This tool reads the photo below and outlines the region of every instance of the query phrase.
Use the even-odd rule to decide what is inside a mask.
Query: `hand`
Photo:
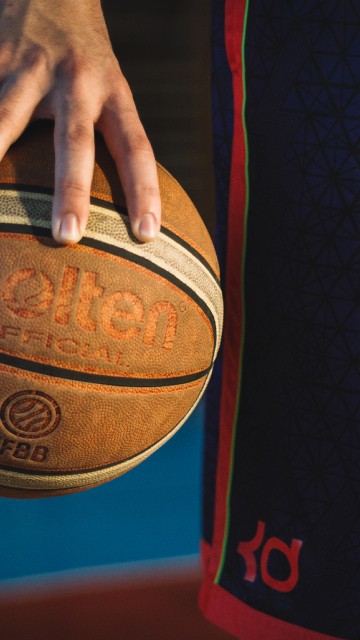
[[[84,233],[89,213],[90,190],[94,163],[94,127],[102,134],[116,165],[124,191],[133,233],[141,241],[150,241],[159,232],[161,210],[156,165],[152,149],[138,116],[131,92],[112,50],[99,0],[0,0],[0,160],[32,119],[50,118],[55,120],[55,186],[52,217],[53,235],[58,242],[65,244],[77,242]]]

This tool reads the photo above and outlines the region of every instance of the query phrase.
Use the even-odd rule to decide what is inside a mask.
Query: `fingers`
[[[90,194],[94,163],[94,121],[103,135],[116,164],[126,199],[132,231],[137,239],[144,242],[154,239],[159,232],[161,220],[161,207],[156,164],[152,149],[138,116],[131,93],[123,76],[118,74],[111,91],[102,89],[103,98],[99,89],[102,80],[96,84],[91,76],[87,76],[87,83],[83,82],[84,74],[75,82],[73,77],[69,82],[66,74],[55,90],[48,93],[49,85],[45,61],[35,52],[31,65],[20,73],[9,76],[3,85],[0,94],[0,159],[25,128],[32,117],[37,117],[41,111],[55,118],[55,184],[52,217],[53,237],[61,244],[77,243],[84,233],[89,213]]]
[[[137,114],[132,98],[128,96],[114,98],[105,105],[98,126],[115,161],[124,191],[132,230],[136,238],[143,242],[147,242],[154,239],[159,232],[161,220],[161,204],[156,164],[153,152]]]
[[[73,96],[66,102],[66,88],[63,84],[64,95],[53,101],[46,100],[48,112],[51,105],[55,118],[55,187],[53,205],[53,235],[58,242],[66,244],[77,242],[84,233],[89,211],[90,190],[94,164],[94,118],[89,116],[86,107]],[[0,160],[11,145],[20,135],[34,115],[38,115],[46,89],[46,65],[40,56],[34,54],[30,64],[20,73],[9,76],[3,85],[0,94]]]
[[[54,237],[60,244],[72,244],[78,242],[84,233],[89,213],[90,191],[94,165],[94,129],[93,120],[82,105],[74,101],[66,113],[59,112],[55,120],[54,142],[55,146],[55,185],[52,216],[52,228]]]
[[[0,94],[0,159],[4,156],[11,144],[17,139],[27,126],[36,107],[43,96],[44,91],[40,82],[35,81],[32,74],[27,71],[17,76],[9,77],[3,85]]]

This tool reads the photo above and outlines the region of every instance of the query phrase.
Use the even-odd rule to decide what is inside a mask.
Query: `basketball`
[[[155,241],[143,245],[132,236],[123,195],[113,162],[101,140],[97,140],[96,159],[91,195],[90,216],[85,234],[79,245],[59,246],[51,236],[51,213],[54,167],[52,128],[49,123],[39,123],[30,127],[11,148],[0,164],[0,244],[1,260],[0,291],[0,496],[21,498],[55,496],[88,489],[120,476],[141,462],[166,442],[185,422],[201,398],[209,380],[221,338],[223,309],[217,258],[209,235],[193,204],[175,179],[162,167],[158,167],[163,212],[161,233]]]

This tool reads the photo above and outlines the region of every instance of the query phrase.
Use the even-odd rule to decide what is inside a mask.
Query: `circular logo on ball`
[[[45,393],[38,391],[27,390],[13,394],[6,399],[3,403],[0,410],[0,418],[6,429],[16,436],[28,439],[43,437],[48,435],[56,429],[60,421],[61,415],[60,408],[56,401]]]

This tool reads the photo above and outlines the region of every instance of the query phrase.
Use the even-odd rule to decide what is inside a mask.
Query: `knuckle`
[[[15,56],[13,48],[10,43],[4,42],[6,43],[1,43],[0,50],[0,77],[4,77],[8,76],[10,71],[14,65],[14,58]]]
[[[67,56],[65,59],[60,62],[58,70],[62,76],[72,83],[78,81],[86,76],[90,73],[90,66],[88,61],[85,56],[79,53],[72,52],[72,54]]]
[[[92,143],[93,133],[91,129],[85,124],[81,122],[76,122],[68,125],[65,135],[69,143],[72,144],[84,146],[84,144],[88,146],[88,145]]]
[[[26,51],[23,62],[24,64],[30,72],[38,72],[47,69],[48,65],[48,56],[45,48],[39,45],[35,44],[28,49]]]
[[[161,204],[160,193],[158,187],[154,184],[147,183],[143,184],[139,181],[134,184],[133,182],[131,189],[128,192],[128,196],[130,196],[131,201],[135,204],[135,208],[138,207],[140,211],[144,210],[144,207],[149,209],[153,211],[153,213],[161,209]],[[157,216],[154,217],[157,219]]]
[[[124,150],[126,155],[131,156],[137,156],[141,154],[147,155],[152,158],[153,156],[153,151],[150,143],[145,133],[138,132],[140,133],[134,133],[126,138],[124,142]]]
[[[10,107],[10,106],[4,104],[0,104],[0,127],[5,128],[13,123],[13,115],[14,117],[13,111]]]
[[[138,189],[139,194],[144,198],[146,198],[150,200],[152,200],[156,199],[160,197],[160,194],[158,186],[154,185],[146,184],[144,185],[140,185]]]
[[[87,197],[88,193],[88,189],[86,187],[81,181],[75,180],[67,176],[60,178],[58,185],[59,189],[68,196],[72,195],[80,197]]]

